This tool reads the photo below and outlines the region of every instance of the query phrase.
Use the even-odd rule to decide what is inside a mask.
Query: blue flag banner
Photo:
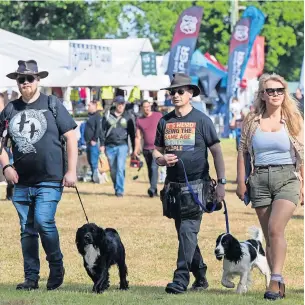
[[[259,34],[265,22],[265,17],[263,13],[257,8],[253,6],[248,6],[242,15],[242,18],[250,18],[251,22],[250,21],[249,35],[248,52],[246,55],[246,57],[241,69],[241,74],[240,79],[242,79],[243,75],[244,75],[247,64],[250,57],[251,51],[253,47],[256,38]]]
[[[265,18],[262,12],[257,8],[253,6],[248,6],[244,12],[241,19],[236,24],[230,40],[230,46],[228,66],[227,93],[227,103],[225,121],[225,125],[223,137],[228,137],[230,132],[229,123],[229,119],[230,115],[229,110],[231,98],[236,95],[238,89],[246,68],[256,36],[260,33],[265,21]]]

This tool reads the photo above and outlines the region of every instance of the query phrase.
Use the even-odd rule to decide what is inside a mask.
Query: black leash
[[[224,208],[224,212],[226,224],[226,233],[229,234],[230,232],[229,225],[228,212],[225,200],[221,201],[223,202]]]
[[[88,225],[89,223],[89,221],[83,205],[79,192],[77,187],[75,184],[75,188],[79,198],[82,208],[86,218]]]

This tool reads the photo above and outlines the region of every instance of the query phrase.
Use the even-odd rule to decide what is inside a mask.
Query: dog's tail
[[[263,233],[261,229],[257,227],[253,226],[251,227],[250,227],[248,231],[250,236],[251,236],[251,238],[261,242],[262,244],[263,237]]]
[[[263,233],[261,229],[257,227],[253,226],[249,228],[249,233],[252,239],[254,239],[253,241],[249,240],[249,241],[253,246],[261,255],[265,256],[265,252],[262,245],[263,235]]]

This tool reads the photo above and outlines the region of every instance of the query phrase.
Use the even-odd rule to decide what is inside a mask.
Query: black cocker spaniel
[[[94,283],[93,292],[100,293],[109,288],[109,270],[112,265],[117,264],[119,270],[120,284],[120,289],[124,290],[128,290],[127,271],[127,267],[125,261],[125,249],[118,233],[115,229],[107,228],[105,230],[93,223],[89,223],[84,225],[76,231],[76,243],[78,251],[83,256],[84,266],[88,274]]]

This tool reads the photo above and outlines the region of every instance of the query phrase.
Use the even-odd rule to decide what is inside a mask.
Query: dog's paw
[[[224,287],[229,288],[231,289],[235,287],[235,284],[233,282],[226,280],[222,280],[221,283]]]
[[[236,292],[236,293],[241,294],[243,294],[247,292],[247,290],[248,290],[246,285],[244,285],[238,284],[238,286]]]
[[[127,280],[126,282],[125,282],[120,283],[120,285],[119,289],[122,290],[128,290],[129,289],[129,285],[127,284],[129,284]]]

